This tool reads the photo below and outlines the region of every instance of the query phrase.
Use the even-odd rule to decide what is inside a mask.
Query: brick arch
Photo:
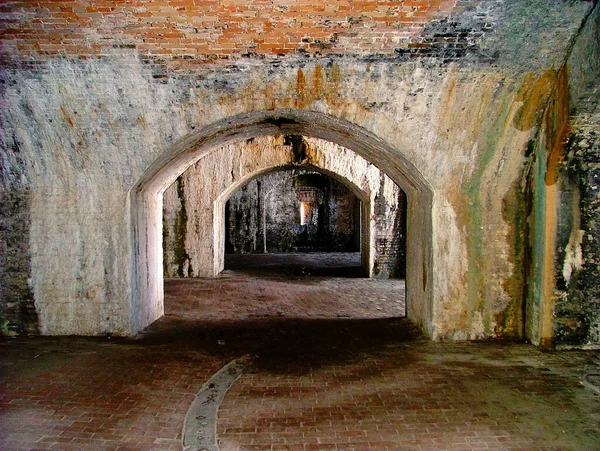
[[[310,164],[275,166],[261,169],[251,173],[230,185],[216,200],[214,204],[214,217],[213,234],[215,254],[214,259],[214,275],[220,273],[224,268],[224,260],[225,206],[230,197],[239,189],[253,180],[269,173],[294,169],[306,169],[316,171],[332,178],[344,185],[360,200],[362,205],[361,224],[361,265],[365,275],[371,276],[372,268],[371,248],[373,247],[372,225],[369,219],[373,213],[370,197],[364,190],[347,178],[335,172],[323,167]]]
[[[407,194],[407,275],[406,296],[407,316],[430,334],[433,330],[432,317],[434,308],[433,295],[432,212],[433,193],[428,183],[412,163],[399,151],[369,131],[351,122],[318,112],[299,110],[282,109],[241,114],[218,121],[188,136],[168,149],[150,165],[131,191],[131,250],[132,280],[130,310],[130,333],[136,333],[163,315],[162,230],[162,192],[195,161],[217,148],[240,140],[267,135],[302,135],[321,139],[335,143],[353,151],[379,168]]]

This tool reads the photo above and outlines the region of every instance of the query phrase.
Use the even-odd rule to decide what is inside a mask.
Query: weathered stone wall
[[[600,346],[600,131],[600,121],[596,120],[594,127],[580,127],[577,132],[570,136],[565,170],[568,183],[563,186],[560,214],[557,261],[563,265],[557,267],[557,291],[556,320],[554,328],[555,345],[591,345]]]
[[[37,315],[28,277],[30,258],[29,235],[29,191],[5,190],[0,186],[0,251],[0,297],[3,301],[0,305],[0,334],[4,335],[25,334],[33,334],[37,333],[38,324]]]
[[[600,347],[600,10],[597,6],[586,22],[573,47],[567,66],[569,73],[570,114],[571,120],[569,136],[560,170],[560,201],[558,207],[558,219],[556,281],[556,294],[555,321],[553,331],[554,346],[585,346]]]
[[[282,138],[277,140],[257,138],[223,147],[207,155],[194,164],[178,178],[176,182],[165,191],[163,202],[164,226],[165,231],[163,235],[178,237],[175,241],[165,240],[164,247],[167,274],[171,276],[188,277],[214,277],[215,239],[214,219],[215,213],[215,200],[233,184],[252,174],[272,168],[291,164],[291,152],[283,146]]]
[[[30,229],[31,225],[30,214],[31,193],[27,179],[23,176],[26,164],[22,157],[18,141],[13,141],[10,151],[0,146],[0,335],[37,334],[39,326],[30,276],[31,272],[30,265],[31,260]],[[5,131],[8,128],[0,118],[0,142],[7,143]],[[0,95],[4,98],[5,87],[0,84]]]
[[[278,172],[269,174],[260,178],[262,189],[258,209],[264,220],[263,241],[265,245],[263,250],[267,252],[289,252],[293,250],[295,238],[298,232],[290,229],[299,222],[298,201],[293,190],[293,179],[290,172]],[[233,195],[229,201],[230,206],[234,200]]]
[[[360,251],[360,243],[361,221],[360,212],[361,208],[360,201],[346,186],[338,182],[332,178],[327,178],[327,184],[325,188],[325,196],[326,202],[322,205],[324,214],[325,237],[317,237],[324,245],[324,249],[330,251],[355,252]],[[318,228],[316,233],[320,233]]]
[[[163,196],[163,244],[164,252],[163,263],[165,276],[170,277],[186,277],[191,273],[190,260],[186,250],[187,221],[188,221],[184,181],[180,176],[173,185],[171,189],[166,190]]]
[[[273,174],[270,174],[251,181],[234,193],[227,203],[225,209],[225,222],[226,232],[225,252],[238,254],[251,253],[260,253],[265,252],[266,245],[265,228],[263,213],[264,191],[263,192],[265,178]]]
[[[373,134],[395,150],[375,155],[384,171],[405,170],[407,160],[416,170],[405,177],[422,177],[433,193],[431,247],[433,276],[422,282],[433,289],[431,336],[453,339],[522,336],[524,292],[531,307],[540,284],[536,274],[555,274],[555,262],[536,250],[534,232],[544,225],[540,198],[531,199],[534,191],[542,193],[548,159],[538,133],[547,115],[550,93],[561,92],[561,71],[592,2],[474,0],[443,3],[428,2],[416,26],[404,26],[402,11],[391,10],[389,27],[380,2],[364,2],[360,9],[376,8],[355,23],[351,2],[321,6],[293,3],[307,8],[305,25],[318,24],[301,31],[295,54],[279,55],[285,27],[264,26],[253,41],[275,42],[253,53],[251,39],[236,43],[234,19],[242,5],[227,5],[227,19],[211,4],[210,14],[194,14],[187,5],[156,1],[131,6],[109,1],[94,10],[79,2],[3,2],[0,135],[3,200],[22,198],[25,212],[2,207],[3,249],[19,248],[19,265],[2,260],[2,312],[28,311],[34,301],[41,334],[130,334],[155,317],[133,320],[141,306],[132,301],[138,288],[132,254],[145,237],[137,235],[130,209],[134,186],[157,164],[167,164],[170,152],[203,127],[239,114],[283,108],[315,111],[349,121]],[[322,31],[332,23],[353,25],[348,36],[338,36],[339,48],[318,50],[316,40],[337,41]],[[7,313],[5,329],[35,330],[35,318]],[[338,8],[334,20],[308,10],[315,7]],[[227,29],[234,31],[227,39],[230,51],[216,45]],[[199,46],[206,42],[215,46],[215,60]],[[409,200],[408,215],[420,207]],[[524,175],[537,169],[535,183]],[[535,329],[536,315],[524,319]],[[20,290],[6,288],[16,280]]]
[[[344,185],[329,177],[324,190],[324,197],[321,207],[321,225],[315,224],[308,231],[307,242],[302,242],[300,234],[303,229],[299,225],[299,203],[293,188],[294,177],[308,172],[300,168],[288,171],[279,171],[265,175],[251,181],[239,189],[230,197],[225,211],[227,227],[225,249],[226,253],[301,252],[321,251],[334,252],[360,251],[357,238],[360,218],[356,211],[358,199]],[[381,171],[375,179],[372,174],[377,168],[363,163],[354,170],[354,180],[378,180],[378,185],[371,186],[373,208],[372,221],[373,225],[372,260],[372,276],[380,278],[405,277],[406,201],[405,194]],[[165,277],[178,277],[189,272],[178,269],[189,265],[189,255],[195,253],[184,246],[178,254],[175,248],[178,244],[168,237],[179,235],[174,228],[182,214],[186,214],[185,205],[190,203],[197,204],[198,198],[194,193],[184,196],[183,201],[174,193],[188,180],[201,180],[214,176],[205,165],[197,164],[186,171],[165,193],[164,203],[165,243]],[[334,152],[330,159],[343,161],[346,153],[337,151],[336,147],[328,146],[328,150],[321,148],[318,152]],[[313,140],[312,145],[319,147],[320,141]],[[355,155],[350,163],[343,163],[348,167],[356,160]],[[195,220],[201,222],[211,220],[206,218]],[[286,152],[291,153],[291,148],[286,148]],[[192,242],[184,238],[184,242]]]
[[[373,276],[379,278],[404,278],[406,274],[406,196],[404,192],[398,189],[392,181],[382,173],[380,179],[379,191],[374,200],[374,232],[375,237],[374,250]]]
[[[529,216],[524,228],[524,237],[522,249],[526,287],[526,300],[524,314],[527,319],[526,336],[535,343],[549,350],[557,346],[575,346],[598,345],[597,326],[599,315],[595,262],[598,255],[595,243],[597,206],[597,192],[593,180],[593,169],[596,165],[595,132],[600,124],[598,108],[600,69],[599,13],[597,3],[573,43],[565,62],[539,81],[535,90],[546,106],[537,113],[542,119],[542,125],[534,139],[530,142],[524,179],[525,193],[522,206]]]

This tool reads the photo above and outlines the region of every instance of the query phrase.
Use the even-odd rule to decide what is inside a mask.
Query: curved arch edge
[[[373,271],[373,262],[371,250],[373,246],[374,237],[371,232],[373,227],[370,219],[374,213],[372,204],[368,194],[353,182],[341,175],[322,167],[309,164],[274,166],[253,172],[233,183],[214,200],[213,207],[213,276],[216,276],[224,270],[225,230],[225,211],[226,203],[233,193],[253,180],[272,172],[294,169],[307,169],[316,171],[331,177],[343,184],[360,200],[362,205],[361,218],[361,266],[365,275],[371,278]]]
[[[188,167],[204,155],[227,144],[256,136],[298,134],[333,142],[353,151],[380,169],[407,194],[407,316],[427,333],[435,338],[434,311],[432,232],[432,212],[433,192],[429,184],[418,170],[403,154],[369,131],[348,121],[319,112],[303,110],[280,109],[240,114],[211,124],[186,137],[167,149],[151,164],[131,190],[131,265],[132,285],[130,305],[130,333],[135,334],[163,315],[162,230],[162,192]]]

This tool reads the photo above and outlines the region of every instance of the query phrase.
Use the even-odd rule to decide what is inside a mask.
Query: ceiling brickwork
[[[400,0],[392,1],[362,0],[358,1],[344,0],[225,0],[145,0],[129,1],[40,0],[36,1],[4,1],[0,7],[0,38],[3,42],[2,51],[5,59],[38,59],[42,56],[94,56],[112,52],[116,49],[135,49],[143,55],[177,59],[225,59],[235,55],[283,55],[295,53],[322,54],[392,54],[409,51],[418,52],[436,43],[419,38],[423,30],[431,20],[442,20],[455,10],[473,9],[481,1],[472,1],[460,6],[458,0]],[[465,30],[446,30],[442,40],[448,44],[457,43]]]

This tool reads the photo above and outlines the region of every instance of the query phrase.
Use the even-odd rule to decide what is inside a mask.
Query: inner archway
[[[215,201],[214,234],[215,240],[215,262],[214,275],[220,273],[226,265],[224,260],[226,239],[226,206],[233,194],[254,180],[279,172],[292,170],[301,173],[318,173],[325,177],[333,179],[337,184],[341,185],[355,197],[359,204],[360,211],[356,212],[360,218],[358,228],[360,235],[357,239],[361,256],[362,275],[368,277],[372,275],[372,251],[374,239],[371,233],[373,223],[372,218],[373,203],[370,194],[365,190],[359,187],[360,177],[354,177],[350,173],[344,174],[342,169],[335,172],[335,163],[343,162],[350,166],[358,160],[365,164],[363,159],[354,153],[346,149],[340,149],[336,152],[324,154],[318,143],[311,143],[307,140],[306,147],[313,145],[314,156],[311,162],[305,161],[300,164],[289,165],[264,169],[240,178],[236,183],[231,184]],[[377,171],[374,167],[370,169],[371,175]],[[279,136],[279,142],[285,141],[285,137]],[[288,158],[285,152],[278,157]],[[277,147],[270,144],[268,148]],[[301,206],[299,201],[296,205]]]
[[[225,269],[247,269],[292,274],[307,274],[342,277],[363,277],[369,275],[368,258],[361,260],[361,247],[369,242],[368,236],[362,239],[362,230],[369,230],[365,215],[362,211],[366,193],[355,194],[356,186],[350,187],[334,178],[313,168],[301,166],[281,169],[263,174],[251,180],[233,192],[224,205]],[[365,245],[364,253],[370,251]]]
[[[432,331],[432,286],[431,211],[432,197],[431,190],[418,171],[400,153],[375,136],[358,126],[321,113],[291,110],[268,111],[237,116],[205,128],[173,147],[152,165],[133,191],[132,201],[134,257],[134,284],[132,288],[131,317],[131,331],[141,330],[163,314],[162,233],[162,193],[186,168],[215,149],[236,141],[267,135],[298,135],[319,138],[342,146],[353,151],[384,171],[407,194],[407,316],[428,331]],[[220,215],[215,215],[215,221],[220,220]]]

